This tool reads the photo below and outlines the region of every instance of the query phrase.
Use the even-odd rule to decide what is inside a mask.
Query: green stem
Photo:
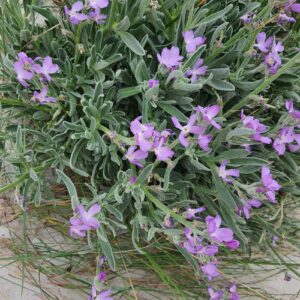
[[[112,0],[111,6],[109,14],[109,16],[107,24],[107,30],[110,31],[112,30],[113,22],[116,15],[117,5],[118,4],[118,0]]]
[[[5,105],[17,106],[22,107],[31,108],[42,111],[50,112],[52,110],[49,107],[45,106],[33,106],[21,101],[12,99],[0,98],[0,103],[7,104]]]
[[[249,94],[238,103],[225,113],[224,116],[226,118],[237,111],[238,110],[242,107],[247,104],[248,100],[252,97],[257,95],[261,92],[269,85],[275,80],[283,74],[295,64],[296,64],[298,59],[300,59],[300,53],[298,53],[287,63],[281,68],[280,68],[278,72],[272,76],[268,78],[257,87],[254,91]]]

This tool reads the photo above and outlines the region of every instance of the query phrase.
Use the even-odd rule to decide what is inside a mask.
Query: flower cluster
[[[86,231],[94,229],[95,230],[99,228],[100,226],[100,222],[93,216],[98,214],[102,210],[101,209],[100,205],[96,204],[92,205],[87,212],[84,207],[84,206],[80,204],[76,207],[75,211],[76,215],[71,218],[70,219],[70,234],[73,238],[75,234],[80,237],[82,237],[86,236]]]
[[[280,41],[276,43],[275,37],[267,37],[265,32],[261,32],[257,35],[256,40],[256,44],[255,42],[254,47],[261,51],[261,53],[264,59],[264,63],[267,67],[270,75],[276,74],[278,70],[282,63],[281,58],[278,54],[284,51],[284,47]]]
[[[89,300],[113,300],[113,298],[111,296],[112,291],[110,290],[101,290],[97,288],[97,284],[94,283],[92,286],[91,294],[88,299]],[[106,273],[104,270],[104,264],[106,260],[106,256],[102,256],[99,258],[98,265],[101,270],[98,274],[95,280],[96,281],[102,283],[103,283],[106,281],[107,277]]]
[[[92,20],[96,22],[98,24],[103,24],[105,21],[107,17],[106,15],[101,13],[101,9],[105,8],[109,6],[109,1],[107,0],[88,0],[87,2],[87,6],[85,7],[83,3],[84,2],[79,1],[75,2],[70,9],[66,6],[64,8],[65,13],[69,18],[70,23],[74,25],[76,25],[83,21],[88,20]],[[88,10],[88,14],[83,13],[84,9]]]
[[[40,92],[34,91],[33,99],[38,101],[42,104],[51,103],[56,102],[56,98],[47,96],[48,90],[46,83],[51,81],[52,79],[51,75],[57,73],[59,69],[58,65],[52,63],[52,59],[49,55],[43,59],[37,56],[34,60],[27,56],[27,54],[21,51],[18,55],[18,60],[14,64],[14,69],[17,75],[17,79],[23,87],[28,88],[30,86],[28,82],[29,80],[33,80],[36,75],[42,84],[42,88]]]
[[[217,267],[218,261],[215,255],[218,253],[220,244],[221,245],[225,246],[232,250],[239,248],[239,242],[233,238],[233,231],[229,228],[221,227],[222,220],[220,216],[216,215],[215,217],[208,215],[205,219],[205,223],[206,231],[201,235],[188,227],[185,228],[183,233],[184,239],[179,245],[190,253],[190,254],[198,256],[201,262],[200,269],[205,276],[207,276],[208,280],[211,280],[220,275]],[[186,213],[186,217],[189,221],[193,219],[200,220],[202,219],[194,215],[205,211],[205,207],[201,207],[193,209],[189,208]],[[210,299],[222,299],[223,293],[221,290],[216,292],[209,286],[208,292],[210,296]],[[233,299],[239,299],[236,290],[235,283],[230,290],[231,295],[235,295],[238,297]]]
[[[140,167],[144,166],[141,161],[147,158],[150,152],[155,152],[156,158],[160,161],[166,161],[173,157],[174,153],[167,144],[168,138],[172,133],[171,131],[167,129],[160,132],[154,129],[153,124],[141,124],[141,116],[132,121],[131,124],[130,129],[135,139],[135,145],[130,147],[129,148],[125,156],[130,162]]]

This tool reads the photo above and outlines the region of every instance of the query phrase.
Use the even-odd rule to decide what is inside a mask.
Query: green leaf
[[[208,85],[217,90],[224,91],[233,91],[235,90],[235,86],[232,84],[226,81],[214,78],[211,79],[207,81],[207,85]]]
[[[204,25],[204,24],[206,25],[211,24],[224,17],[228,12],[232,10],[233,6],[232,3],[222,10],[212,14],[202,20],[199,24]]]
[[[141,172],[137,178],[136,183],[138,185],[139,185],[145,182],[152,173],[154,166],[153,164],[149,164],[151,165],[147,165]]]
[[[49,25],[54,26],[58,24],[59,23],[57,18],[52,14],[51,10],[44,8],[39,7],[34,5],[31,5],[32,9],[37,12],[41,15],[46,18],[46,20],[51,24]]]
[[[71,179],[62,171],[58,169],[56,169],[56,172],[66,186],[69,194],[71,198],[72,209],[75,210],[76,207],[80,204],[77,193],[76,188]]]
[[[249,155],[249,151],[248,151],[241,149],[231,149],[233,150],[229,150],[222,153],[216,157],[216,160],[220,161],[225,160],[229,160],[237,158],[241,158],[245,157]]]
[[[135,86],[137,87],[132,87],[120,89],[118,92],[117,97],[117,101],[119,101],[123,99],[127,98],[131,96],[137,95],[137,94],[141,93],[142,89],[141,86]]]
[[[144,56],[145,54],[145,52],[143,48],[136,38],[131,34],[127,32],[119,31],[117,33],[120,37],[123,43],[132,51],[136,54],[140,56]]]
[[[187,122],[188,119],[182,112],[172,105],[163,103],[162,102],[158,102],[158,106],[162,108],[165,111],[172,116],[175,116],[179,121],[183,122]]]
[[[99,236],[98,240],[101,248],[107,260],[109,265],[114,272],[116,269],[116,264],[114,256],[113,250],[109,242],[107,237],[106,232],[103,225],[101,224],[99,229],[97,230],[98,238]],[[105,241],[104,239],[100,237],[104,237]]]

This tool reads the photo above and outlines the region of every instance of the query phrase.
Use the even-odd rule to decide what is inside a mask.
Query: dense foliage
[[[51,202],[53,198],[48,173],[53,170],[57,180],[65,184],[70,195],[74,214],[71,220],[71,236],[84,238],[88,234],[90,244],[98,244],[112,270],[116,268],[114,250],[110,244],[110,237],[130,232],[134,246],[142,254],[141,246],[162,235],[176,247],[193,267],[196,274],[205,281],[218,276],[218,251],[231,256],[231,251],[248,251],[259,241],[269,245],[281,236],[280,227],[273,225],[286,199],[299,196],[299,151],[300,146],[299,121],[300,117],[299,76],[300,69],[298,5],[295,1],[286,2],[276,1],[219,0],[203,1],[184,0],[148,1],[119,0],[103,1],[88,1],[85,5],[69,1],[59,8],[43,6],[39,1],[25,1],[21,7],[18,0],[1,2],[1,104],[3,113],[1,143],[3,165],[12,164],[9,173],[4,167],[2,176],[10,177],[13,169],[15,181],[2,186],[0,192],[16,189],[25,200],[19,203],[24,209],[31,203]],[[221,299],[224,295],[238,300],[235,284],[231,282],[231,288],[214,292],[215,287],[208,290],[211,299]],[[109,299],[109,293],[103,292],[101,298]],[[9,143],[15,151],[6,151]],[[43,22],[35,22],[43,16]]]

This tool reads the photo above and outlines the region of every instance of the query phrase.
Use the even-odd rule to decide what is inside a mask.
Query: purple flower
[[[174,227],[175,223],[174,224],[174,219],[168,215],[167,214],[164,218],[164,220],[163,224],[166,228],[170,228]]]
[[[226,182],[230,183],[234,181],[234,179],[232,178],[228,178],[228,176],[239,177],[240,173],[238,169],[230,169],[226,170],[226,166],[228,163],[228,161],[227,160],[223,160],[219,168],[218,174],[220,178],[221,178]]]
[[[253,199],[249,201],[248,200],[246,204],[238,209],[238,213],[241,217],[242,214],[242,212],[247,220],[250,218],[250,209],[254,208],[258,208],[262,205],[261,201],[254,199]]]
[[[206,38],[201,36],[196,38],[194,32],[190,30],[191,31],[183,32],[182,35],[183,37],[186,45],[186,49],[187,53],[191,53],[195,52],[197,48],[205,43]]]
[[[239,300],[240,298],[237,292],[236,291],[236,285],[237,284],[233,283],[229,290],[230,292],[230,296],[229,300]]]
[[[209,143],[210,143],[212,139],[212,135],[206,135],[201,133],[200,135],[199,133],[197,140],[198,140],[198,144],[201,149],[208,152],[212,149],[210,148],[209,147]]]
[[[280,238],[276,235],[275,234],[272,238],[272,247],[276,247],[277,246],[276,243],[279,239]]]
[[[264,62],[269,68],[269,73],[272,75],[276,73],[278,69],[281,65],[282,64],[281,59],[279,55],[279,53],[284,51],[284,47],[282,44],[282,42],[278,42],[277,45],[274,38],[271,51],[265,56]]]
[[[267,129],[267,127],[261,123],[260,122],[258,119],[253,119],[255,118],[251,116],[247,116],[243,113],[243,109],[241,112],[241,118],[243,125],[247,128],[251,129],[256,132],[251,136],[254,141],[258,141],[263,143],[268,144],[272,143],[272,140],[270,138],[262,136],[261,134],[265,132]]]
[[[72,6],[70,11],[66,5],[64,8],[65,14],[69,16],[69,19],[72,24],[75,25],[79,24],[80,22],[88,19],[88,16],[80,12],[83,10],[84,6],[82,2],[80,1],[76,1]]]
[[[98,24],[104,24],[107,18],[107,15],[103,14],[101,14],[101,12],[100,8],[95,8],[95,10],[94,11],[90,11],[89,13],[90,19],[94,21]]]
[[[285,101],[285,106],[291,116],[295,119],[300,121],[300,111],[294,109],[294,105],[292,99],[291,101],[290,99]]]
[[[288,12],[294,11],[292,12],[300,13],[300,4],[298,4],[297,5],[296,0],[289,0],[288,3],[285,4],[285,10]]]
[[[181,125],[176,117],[174,116],[171,118],[174,125],[177,129],[181,130],[180,134],[179,135],[179,140],[182,145],[186,148],[189,146],[189,142],[187,138],[187,137],[190,133],[197,134],[202,132],[200,131],[202,131],[200,127],[194,125],[197,120],[197,115],[196,113],[191,115],[186,125],[184,126]]]
[[[136,165],[140,167],[143,167],[141,160],[147,158],[148,154],[147,152],[140,150],[135,150],[138,148],[135,146],[130,146],[125,156],[129,161],[131,163]]]
[[[295,134],[293,134],[294,140],[297,144],[295,145],[296,144],[292,144],[288,146],[289,150],[289,151],[293,152],[297,152],[300,148],[300,134],[293,133]]]
[[[249,13],[248,13],[244,15],[241,17],[240,18],[240,19],[243,23],[248,24],[252,23],[254,18],[256,15],[255,13],[251,12]]]
[[[54,103],[56,102],[56,99],[53,97],[49,97],[47,96],[48,90],[46,86],[43,86],[42,90],[40,92],[34,91],[33,98],[34,100],[38,100],[41,104]]]
[[[137,179],[137,177],[135,176],[131,176],[130,178],[130,182],[129,180],[130,184],[135,184]]]
[[[208,68],[207,66],[203,66],[203,59],[198,59],[195,64],[193,68],[194,69],[188,70],[190,71],[185,72],[185,76],[191,78],[191,83],[195,83],[198,79],[198,77],[204,76],[206,73]]]
[[[256,44],[254,44],[254,47],[258,48],[261,51],[265,53],[267,53],[269,50],[271,46],[273,41],[273,37],[266,38],[266,33],[264,32],[259,32],[256,38]]]
[[[106,260],[106,255],[105,257],[104,255],[100,257],[98,261],[98,266],[101,267],[103,266]]]
[[[41,74],[50,82],[52,79],[50,75],[55,73],[58,72],[59,68],[57,64],[53,64],[52,62],[52,58],[49,56],[48,56],[44,58],[43,64],[42,66],[38,64],[33,64],[32,68],[36,73]]]
[[[216,277],[220,275],[219,271],[218,271],[215,263],[211,262],[207,264],[200,267],[203,273],[208,276],[208,280],[211,280]]]
[[[163,49],[161,54],[157,54],[157,57],[161,65],[162,64],[166,66],[166,67],[170,69],[174,67],[178,67],[180,64],[183,57],[179,55],[179,48],[174,46],[170,49],[166,48]]]
[[[222,300],[223,298],[223,294],[222,290],[219,290],[215,292],[212,288],[213,287],[208,287],[208,291],[210,298],[210,300]]]
[[[171,158],[173,157],[174,153],[174,151],[173,151],[169,148],[164,145],[166,140],[164,137],[160,137],[159,140],[158,144],[154,149],[154,151],[158,160],[161,161],[166,161]]]
[[[143,118],[141,116],[132,121],[130,127],[131,132],[135,135],[136,144],[140,147],[142,151],[146,152],[150,150],[152,146],[152,142],[151,142],[147,139],[149,139],[153,136],[154,130],[154,126],[151,124],[141,124],[140,120]]]
[[[33,78],[34,74],[32,71],[32,68],[33,60],[26,55],[27,54],[23,52],[19,52],[21,53],[18,53],[18,61],[14,63],[14,69],[16,73],[17,77],[17,80],[25,87],[29,87],[29,85],[27,82],[27,80],[31,80]]]
[[[204,107],[198,106],[196,109],[196,111],[202,114],[202,117],[204,121],[208,124],[212,125],[214,127],[218,130],[222,129],[221,128],[221,126],[212,119],[216,116],[217,116],[220,110],[220,106],[218,105],[214,105],[212,106]]]
[[[70,236],[73,237],[74,237],[74,233],[75,234],[80,237],[85,237],[86,235],[86,231],[90,229],[90,227],[83,224],[81,220],[82,219],[80,219],[76,217],[72,217],[71,219],[70,217],[70,222],[71,226],[70,227]]]
[[[284,127],[280,132],[277,138],[274,140],[273,147],[279,155],[283,155],[285,153],[286,149],[286,144],[292,143],[294,140],[294,128],[292,127]]]
[[[99,204],[95,204],[90,207],[88,211],[85,210],[83,204],[82,206],[81,204],[77,206],[76,211],[78,211],[80,216],[80,218],[83,224],[90,227],[92,229],[98,229],[100,226],[100,222],[93,216],[97,214],[101,211],[101,208]]]
[[[277,181],[273,179],[272,175],[270,171],[270,168],[266,166],[263,166],[261,170],[261,175],[262,183],[264,187],[264,191],[269,201],[273,203],[276,203],[275,196],[275,192],[279,190],[281,187]]]
[[[186,219],[190,220],[194,218],[196,218],[196,216],[194,216],[198,213],[204,212],[206,209],[205,207],[200,207],[198,208],[193,208],[195,209],[189,208],[187,210]]]
[[[100,271],[98,275],[98,279],[100,282],[104,282],[105,281],[107,276],[106,277],[106,272],[105,271],[101,271],[101,273]]]
[[[239,242],[239,241],[234,239],[228,242],[224,242],[224,245],[228,246],[226,247],[229,248],[231,250],[237,250],[235,249],[239,248],[240,243]]]
[[[287,15],[283,12],[280,12],[277,18],[277,23],[283,25],[287,23],[295,23],[296,21],[296,19]]]
[[[148,82],[148,88],[154,88],[158,86],[159,86],[159,80],[154,79],[150,79]]]
[[[88,4],[91,8],[98,9],[105,8],[109,6],[109,0],[88,0]]]
[[[110,290],[105,290],[101,292],[96,296],[95,300],[113,300],[113,298],[111,296],[112,291]]]
[[[233,233],[231,229],[227,228],[220,228],[221,224],[221,218],[218,214],[216,217],[208,216],[205,219],[205,220],[207,227],[207,232],[209,233],[210,237],[212,240],[220,243],[225,242],[229,242],[233,240]]]

